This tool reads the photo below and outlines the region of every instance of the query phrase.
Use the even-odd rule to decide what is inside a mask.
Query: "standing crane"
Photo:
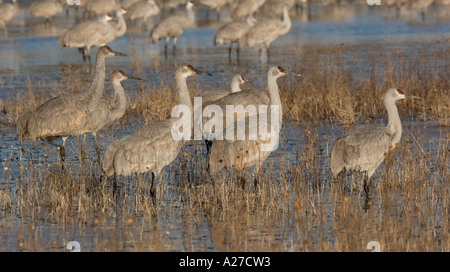
[[[240,86],[246,82],[247,82],[241,74],[237,74],[233,76],[233,77],[230,84],[230,89],[224,89],[212,91],[208,91],[200,94],[197,96],[202,97],[202,103],[203,105],[207,105],[213,103],[214,103],[214,101],[218,100],[232,93],[236,93],[242,91],[241,87]]]
[[[100,16],[119,9],[121,5],[115,0],[90,0],[85,4],[84,11],[84,12],[90,14],[90,15],[94,14],[96,16]]]
[[[19,9],[18,4],[17,6],[16,0],[12,0],[12,3],[1,3],[0,1],[0,29],[3,28],[4,32],[4,38],[8,37],[7,36],[7,31],[6,24],[10,21],[11,21],[14,16],[18,13]]]
[[[221,8],[234,1],[232,0],[199,0],[197,1],[199,5],[203,5],[208,7],[206,18],[209,19],[209,12],[210,10],[214,10],[217,14],[217,18],[219,21],[220,17],[220,12]]]
[[[201,108],[202,113],[206,106],[216,104],[217,101],[220,105],[221,104],[220,99],[230,94],[241,92],[242,90],[240,86],[241,85],[248,81],[244,79],[243,75],[237,74],[235,75],[234,75],[231,82],[230,87],[231,92],[228,90],[223,90],[209,91],[205,93],[200,95],[202,98],[202,110]],[[207,150],[207,154],[209,154],[209,150],[212,143],[209,139],[205,139],[205,143]],[[204,113],[209,114],[209,110]],[[195,120],[195,122],[199,122],[201,120]],[[204,117],[200,116],[198,117],[202,118]],[[203,120],[207,121],[207,119]]]
[[[384,160],[385,156],[390,150],[394,149],[401,139],[402,131],[402,127],[401,122],[395,102],[405,98],[420,98],[416,96],[403,93],[400,89],[394,88],[390,88],[384,95],[384,102],[388,115],[388,126],[370,124],[357,127],[346,134],[336,139],[332,148],[330,160],[330,166],[333,176],[336,177],[343,170],[365,173],[364,186],[366,190],[366,185],[378,167]]]
[[[152,177],[150,190],[154,204],[156,200],[156,184],[160,178],[162,170],[174,160],[177,156],[184,144],[184,139],[176,140],[172,135],[172,127],[180,118],[173,117],[168,119],[156,122],[150,125],[138,129],[126,136],[111,143],[107,148],[103,155],[102,166],[104,173],[108,177],[112,175],[127,175],[151,172]],[[187,106],[192,113],[193,108],[186,80],[188,76],[199,75],[207,75],[211,76],[211,74],[198,70],[187,64],[183,64],[177,68],[175,76],[176,87],[178,94],[178,105],[183,106]],[[157,180],[155,182],[155,175]]]
[[[202,129],[202,133],[205,138],[205,142],[207,150],[207,154],[209,154],[212,143],[213,138],[216,133],[215,128],[209,131],[203,127],[210,121],[214,108],[209,108],[206,106],[212,105],[220,107],[222,111],[223,115],[223,119],[222,123],[225,124],[226,122],[226,110],[227,106],[234,105],[232,106],[241,105],[244,107],[251,105],[269,105],[270,99],[268,95],[264,91],[253,88],[252,89],[239,92],[235,92],[227,95],[219,99],[217,99],[208,103],[203,103],[204,110],[201,119],[195,121],[197,124],[201,121],[200,125]],[[247,112],[245,114],[251,114],[253,113]]]
[[[62,4],[59,1],[55,0],[38,0],[40,1],[35,1],[29,6],[28,11],[28,15],[27,13],[28,18],[40,17],[44,17],[46,22],[49,22],[51,17],[52,17],[62,12],[64,8]]]
[[[233,42],[234,43],[238,44],[240,38],[245,35],[249,28],[251,28],[256,23],[256,19],[252,16],[248,16],[246,20],[238,19],[234,21],[229,22],[225,24],[216,30],[214,37],[214,45],[218,45],[228,43],[230,44],[228,52],[229,61],[231,62],[231,54]],[[239,59],[239,47],[236,48],[237,56],[238,61]]]
[[[264,47],[267,51],[269,48],[271,43],[279,37],[288,33],[291,28],[291,22],[288,11],[290,6],[284,4],[283,9],[283,18],[281,21],[276,19],[270,19],[262,21],[256,24],[249,29],[239,40],[239,48],[252,47],[258,44],[260,45],[260,52]]]
[[[164,37],[166,39],[164,47],[165,56],[167,57],[167,49],[170,38],[173,38],[173,52],[175,53],[177,39],[186,29],[191,28],[195,26],[195,14],[193,10],[194,5],[192,1],[188,1],[186,5],[186,14],[176,14],[168,17],[164,19],[151,30],[150,37],[152,43],[155,43]]]
[[[126,12],[126,9],[121,8],[116,11],[118,22],[108,22],[113,18],[108,15],[104,15],[98,19],[86,21],[67,29],[60,34],[58,44],[59,42],[59,48],[68,48],[77,47],[83,56],[83,62],[87,59],[91,62],[90,53],[90,48],[94,46],[102,46],[112,42],[118,37],[124,35],[127,28],[125,20],[123,16]]]
[[[90,132],[94,137],[94,143],[99,160],[100,158],[100,149],[97,140],[97,132],[104,127],[120,119],[125,114],[127,101],[124,89],[120,82],[129,79],[141,80],[141,78],[125,74],[122,70],[115,70],[111,76],[111,82],[114,92],[113,96],[110,97],[104,94],[98,99],[91,100],[89,104],[89,113],[93,118],[89,118],[84,126],[84,130]],[[86,133],[83,136],[83,147],[84,145]]]
[[[107,46],[99,47],[96,59],[96,67],[93,80],[87,91],[81,93],[61,95],[47,101],[34,110],[29,110],[21,114],[17,121],[17,133],[21,142],[29,139],[34,140],[38,138],[46,140],[53,144],[52,140],[57,137],[62,137],[62,145],[59,146],[61,159],[64,163],[65,149],[65,141],[70,136],[81,135],[90,132],[88,124],[97,117],[93,115],[97,109],[99,102],[103,95],[106,68],[105,67],[106,59],[115,56],[125,56],[127,55],[113,50]],[[99,151],[96,138],[94,133],[94,139],[97,151]]]
[[[256,11],[267,1],[265,0],[239,0],[234,2],[234,3],[231,7],[230,14],[231,18],[235,19],[240,18],[244,18],[249,16],[253,16]]]
[[[270,130],[271,137],[265,137],[269,135],[262,135],[262,130],[258,131],[254,130],[255,126],[260,127],[261,125],[259,119],[258,124],[250,123],[250,116],[246,117],[242,123],[235,122],[239,125],[245,125],[245,140],[238,140],[235,129],[234,140],[231,140],[228,135],[222,140],[215,140],[212,145],[208,157],[209,171],[212,176],[223,169],[234,169],[242,171],[249,167],[255,166],[254,172],[258,172],[261,167],[267,158],[278,146],[280,132],[282,124],[282,106],[278,86],[276,80],[288,74],[299,75],[287,71],[280,67],[274,66],[268,70],[267,80],[270,97],[270,106],[275,106],[279,109],[278,115],[279,119],[274,121],[274,126],[272,127],[271,107],[268,111],[267,133]],[[223,134],[226,135],[226,127]],[[252,134],[257,132],[257,136]]]
[[[127,11],[128,15],[128,19],[132,20],[133,21],[138,19],[142,19],[144,23],[145,22],[151,17],[159,14],[160,10],[154,0],[142,0],[135,3],[129,7]]]

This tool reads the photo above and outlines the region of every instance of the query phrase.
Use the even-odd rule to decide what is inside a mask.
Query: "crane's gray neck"
[[[279,124],[281,128],[282,121],[282,117],[283,113],[282,109],[281,100],[279,93],[278,85],[276,81],[278,79],[275,77],[270,75],[270,71],[268,77],[268,87],[270,98],[270,105],[275,105],[279,106],[279,119],[280,123]]]
[[[121,36],[126,33],[127,26],[124,18],[122,12],[118,12],[117,14],[118,22],[116,29],[116,36]]]
[[[283,8],[283,18],[282,20],[285,26],[285,30],[288,31],[290,29],[291,25],[291,20],[289,16],[289,13],[288,8]]]
[[[112,122],[122,117],[125,112],[126,108],[126,104],[127,102],[125,92],[119,80],[113,80],[112,85],[112,86],[114,90],[114,98],[116,99],[114,107],[110,112],[109,114],[109,118]]]
[[[402,133],[402,129],[400,117],[396,106],[395,104],[395,100],[385,100],[385,104],[388,115],[388,121],[387,130],[388,128],[390,134],[392,134],[392,145],[394,145],[400,141]]]
[[[231,84],[231,89],[232,93],[239,92],[241,91],[240,84],[237,80],[233,80]]]
[[[105,78],[106,70],[105,65],[106,59],[105,55],[101,54],[97,54],[95,71],[93,81],[91,84],[89,92],[91,93],[91,96],[89,100],[88,109],[90,111],[94,111],[97,105],[98,100],[103,94]]]
[[[195,21],[195,13],[192,7],[186,7],[187,17],[188,17],[190,21]]]
[[[193,114],[193,108],[192,103],[187,84],[186,80],[187,78],[181,74],[177,74],[175,78],[176,82],[176,86],[178,94],[178,96],[179,102],[178,100],[179,105],[187,105]]]

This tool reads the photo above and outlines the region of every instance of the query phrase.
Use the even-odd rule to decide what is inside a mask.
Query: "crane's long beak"
[[[300,76],[302,75],[297,73],[291,72],[289,72],[288,70],[287,74],[294,76],[302,77]]]
[[[129,56],[127,54],[116,51],[113,51],[116,57],[117,56]]]
[[[201,75],[205,75],[212,76],[212,74],[202,71],[199,70],[194,68],[194,70],[197,74]]]
[[[419,99],[422,98],[414,95],[408,94],[404,94],[405,98],[417,98]]]
[[[133,76],[127,75],[127,79],[132,79],[139,80],[143,80],[141,78]]]

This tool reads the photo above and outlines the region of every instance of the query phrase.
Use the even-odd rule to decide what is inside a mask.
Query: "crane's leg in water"
[[[167,37],[166,36],[166,40],[164,46],[164,51],[165,57],[167,60],[167,54],[169,39],[171,38]]]
[[[98,156],[98,160],[99,164],[101,160],[101,153],[100,146],[98,144],[97,137],[96,133],[92,133],[93,135],[95,148]]]
[[[156,186],[157,180],[154,180],[158,178],[155,178],[155,175],[153,171],[151,173],[151,179],[150,196],[151,194],[153,204],[156,205]]]
[[[62,166],[62,170],[66,170],[65,161],[65,143],[68,137],[62,137],[62,144],[63,145],[59,146],[60,150],[60,155]]]
[[[174,37],[173,42],[173,56],[177,55],[176,54],[176,49],[177,37]]]

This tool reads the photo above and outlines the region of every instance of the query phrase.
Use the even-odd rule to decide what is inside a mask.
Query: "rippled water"
[[[113,49],[122,52],[135,52],[142,66],[141,77],[145,86],[167,85],[176,64],[186,62],[214,74],[212,78],[196,77],[198,88],[221,88],[234,73],[240,72],[254,79],[264,78],[268,66],[279,65],[289,69],[294,65],[303,47],[312,42],[325,45],[345,43],[355,49],[347,54],[364,54],[373,48],[394,45],[411,53],[440,39],[448,39],[450,32],[450,22],[435,17],[444,12],[430,9],[431,16],[422,21],[418,13],[410,11],[397,18],[394,11],[381,7],[370,7],[366,5],[348,5],[323,8],[315,7],[309,10],[291,11],[293,22],[291,31],[273,43],[269,56],[259,57],[257,49],[244,49],[238,62],[235,57],[228,63],[228,46],[213,46],[213,37],[215,30],[223,22],[205,18],[205,11],[202,7],[197,10],[199,27],[187,30],[178,40],[176,55],[172,55],[170,46],[167,58],[163,54],[163,41],[152,45],[149,40],[149,30],[143,31],[138,27],[132,27],[127,33],[110,44]],[[218,208],[212,207],[207,211],[186,209],[185,203],[163,202],[157,213],[151,216],[138,214],[119,205],[116,212],[117,217],[104,219],[98,223],[87,217],[86,222],[72,221],[70,215],[64,223],[50,220],[43,214],[16,216],[7,212],[0,215],[0,250],[5,251],[63,251],[68,241],[74,240],[80,242],[83,251],[110,250],[123,251],[155,250],[170,251],[216,251],[237,250],[230,244],[237,243],[242,251],[259,251],[274,248],[278,251],[295,251],[306,247],[305,240],[300,239],[296,230],[299,219],[280,208],[279,214],[270,214],[263,220],[259,220],[260,214],[243,211],[239,215],[224,213],[216,215]],[[52,82],[60,76],[69,65],[75,69],[88,70],[77,49],[58,49],[58,34],[78,20],[71,9],[70,16],[60,15],[48,26],[39,21],[27,22],[25,4],[12,25],[8,26],[9,34],[7,39],[0,40],[0,98],[4,100],[30,89],[51,89]],[[303,149],[305,126],[288,121],[283,131],[281,147],[268,160],[273,161],[286,156],[296,158],[289,162],[294,163],[298,154],[294,151]],[[321,122],[315,127],[321,140],[328,135],[328,140],[321,142],[321,165],[327,165],[326,159],[333,140],[341,134],[340,128],[326,122]],[[7,161],[10,157],[18,158],[20,145],[14,127],[1,129],[2,160]],[[427,126],[423,149],[433,153],[443,132],[435,125],[411,120],[404,123],[412,130]],[[332,250],[340,247],[333,234],[332,214],[331,209],[340,203],[332,203],[328,200],[325,208],[330,214],[325,225],[319,225],[311,237],[325,237]],[[9,164],[9,171],[2,172],[0,182],[5,193],[15,187],[10,185],[18,182],[19,165],[16,161]],[[123,57],[108,59],[107,70],[121,69],[132,74],[136,70],[131,58]],[[67,144],[74,168],[79,163],[77,159],[77,139],[69,139]],[[177,179],[186,174],[179,170],[180,162],[174,162],[175,166],[167,170],[166,180]],[[115,137],[127,134],[135,129],[135,124],[128,124],[113,131]],[[41,151],[36,150],[33,164],[42,165]],[[101,142],[103,150],[112,138],[106,132]],[[270,243],[280,243],[276,247],[262,246],[266,240]],[[26,165],[29,159],[28,154],[23,154],[21,163]],[[321,244],[320,238],[311,238],[311,244]],[[57,161],[57,156],[46,160],[47,165]],[[226,10],[222,14],[223,21],[228,19]],[[128,225],[127,216],[134,220]],[[238,228],[243,236],[235,235]],[[134,82],[130,82],[128,86],[134,89]],[[90,79],[90,73],[86,73],[86,81]],[[331,191],[324,191],[323,196],[327,196]],[[233,221],[225,228],[230,217]],[[362,247],[351,250],[365,251]],[[274,179],[280,174],[275,170]],[[88,135],[88,147],[92,141]],[[95,48],[90,54],[95,55]],[[177,194],[176,189],[170,193]],[[193,148],[191,143],[188,150]]]

